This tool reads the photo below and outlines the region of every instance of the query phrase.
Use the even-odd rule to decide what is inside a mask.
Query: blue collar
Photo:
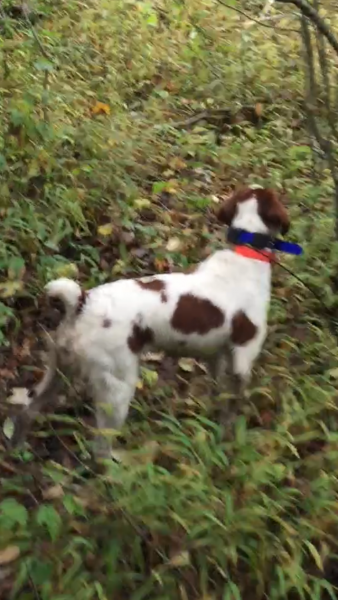
[[[298,244],[278,239],[268,235],[269,234],[253,233],[242,229],[230,227],[227,233],[227,241],[236,245],[248,245],[259,250],[269,249],[293,255],[301,255],[303,251],[302,247]]]

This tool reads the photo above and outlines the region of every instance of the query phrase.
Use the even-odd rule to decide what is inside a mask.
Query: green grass
[[[0,329],[3,348],[0,366],[1,389],[4,399],[10,386],[30,384],[40,376],[42,339],[38,323],[49,327],[53,316],[40,294],[44,282],[61,274],[80,277],[86,288],[117,277],[167,270],[172,265],[184,269],[224,244],[225,232],[216,226],[213,214],[217,199],[238,182],[269,184],[286,193],[292,220],[291,237],[305,246],[302,258],[283,258],[281,262],[314,287],[335,314],[338,246],[333,239],[332,181],[323,163],[314,168],[306,131],[292,124],[299,119],[303,85],[297,35],[277,33],[254,25],[243,28],[242,17],[212,1],[160,2],[80,2],[34,2],[42,17],[34,25],[46,58],[25,20],[7,18],[1,25],[2,71],[0,77],[1,104],[0,191]],[[217,416],[223,399],[212,399],[208,380],[198,363],[182,361],[177,368],[169,359],[146,361],[132,413],[123,433],[125,463],[111,465],[106,475],[95,474],[90,464],[92,408],[69,397],[67,403],[37,420],[24,451],[8,455],[2,439],[0,462],[0,597],[15,600],[175,600],[279,600],[335,598],[337,593],[338,457],[337,389],[338,357],[333,321],[328,328],[322,304],[294,278],[276,266],[268,341],[257,365],[247,405],[234,407],[238,417],[226,433]],[[241,106],[252,106],[263,103],[263,127],[245,121],[225,130],[219,146],[214,125],[203,122],[186,129],[173,125],[206,108],[227,108],[235,115]],[[0,408],[3,423],[11,411],[5,399]],[[283,27],[294,27],[294,19],[284,18]]]

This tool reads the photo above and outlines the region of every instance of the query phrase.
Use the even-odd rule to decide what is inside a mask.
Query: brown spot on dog
[[[243,311],[238,311],[234,316],[231,323],[231,332],[230,336],[231,342],[235,345],[241,346],[244,345],[254,338],[257,332],[257,327],[247,316]]]
[[[136,283],[143,289],[161,293],[165,288],[165,283],[161,280],[155,278],[150,280],[146,281],[141,280],[143,279],[136,280]]]
[[[162,303],[166,303],[168,301],[168,297],[166,293],[163,290],[161,293],[161,301]]]
[[[202,335],[206,334],[212,329],[220,327],[223,325],[225,317],[223,311],[215,305],[208,299],[200,298],[188,293],[181,296],[178,301],[174,312],[171,319],[171,324],[173,328],[185,334],[191,334],[196,333]]]
[[[237,205],[248,200],[252,197],[257,198],[258,208],[258,213],[265,225],[271,230],[280,230],[283,235],[287,233],[290,225],[290,221],[286,209],[283,205],[278,195],[274,190],[268,189],[260,189],[244,188],[233,193],[223,204],[218,212],[217,216],[219,220],[229,226],[231,225],[237,211]]]
[[[107,328],[111,327],[112,323],[111,319],[107,318],[106,317],[103,321],[102,326],[103,328]]]
[[[85,290],[81,290],[81,295],[79,298],[78,303],[76,309],[76,315],[79,315],[82,311],[86,302],[87,297],[87,293]]]
[[[153,332],[149,327],[143,327],[135,322],[132,331],[127,341],[130,349],[133,353],[137,354],[141,352],[145,345],[150,344],[153,340],[154,337]]]

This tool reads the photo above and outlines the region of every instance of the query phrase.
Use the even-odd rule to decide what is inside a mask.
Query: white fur
[[[193,274],[180,274],[155,275],[156,279],[164,282],[167,301],[162,301],[160,292],[141,288],[135,280],[121,280],[94,288],[89,292],[81,313],[77,315],[75,309],[81,294],[80,287],[74,282],[64,278],[52,282],[47,285],[47,293],[64,301],[68,311],[68,317],[59,327],[55,340],[57,351],[67,350],[87,381],[97,407],[97,422],[99,429],[120,428],[126,419],[130,403],[133,398],[139,370],[139,355],[132,351],[128,342],[135,324],[143,329],[149,328],[154,334],[153,346],[169,353],[182,354],[204,358],[219,371],[224,362],[225,347],[229,342],[232,319],[241,310],[257,328],[257,334],[245,345],[231,345],[233,360],[233,371],[244,383],[249,379],[253,363],[260,351],[265,338],[267,314],[270,297],[270,264],[238,255],[231,248],[217,252],[199,265]],[[172,328],[171,318],[182,294],[191,294],[199,298],[207,299],[225,314],[224,324],[220,327],[212,329],[204,335],[194,333],[187,335]],[[239,206],[233,225],[255,231],[266,232],[267,228],[258,215],[256,198],[252,197]],[[109,452],[110,444],[101,439],[98,452],[105,455]],[[183,341],[186,345],[183,353],[181,345]]]

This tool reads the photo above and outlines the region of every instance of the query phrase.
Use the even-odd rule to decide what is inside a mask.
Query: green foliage
[[[117,277],[190,266],[208,252],[223,245],[224,237],[210,216],[220,197],[232,186],[243,182],[270,185],[287,192],[293,224],[292,236],[305,246],[303,258],[283,258],[283,262],[316,288],[332,311],[336,308],[338,245],[332,242],[332,182],[326,169],[313,163],[306,132],[297,124],[303,82],[298,65],[298,35],[279,37],[272,29],[243,24],[241,15],[210,0],[165,1],[109,0],[86,3],[40,0],[33,4],[41,16],[32,29],[25,19],[8,18],[0,24],[2,59],[0,121],[0,343],[12,343],[13,361],[0,367],[4,379],[23,366],[36,367],[39,348],[35,321],[41,316],[34,304],[44,282],[58,275],[79,276],[88,287]],[[9,597],[8,586],[2,593],[14,600],[106,600],[110,599],[287,600],[336,598],[336,580],[327,573],[337,560],[337,346],[324,322],[322,305],[295,280],[276,266],[270,321],[271,331],[247,401],[230,427],[219,424],[207,379],[194,362],[182,364],[176,377],[155,357],[155,366],[143,367],[133,416],[125,430],[126,463],[112,463],[106,475],[95,474],[87,463],[91,425],[81,406],[76,417],[68,408],[36,425],[28,448],[1,462],[0,551],[14,545],[21,551]],[[262,105],[264,121],[257,127],[246,117],[237,117],[233,125],[213,120],[175,127],[196,112],[220,109],[237,116],[239,107]],[[58,445],[59,452],[40,463],[37,450],[44,442]],[[21,323],[24,341],[17,334]],[[284,28],[293,22],[285,16]]]

